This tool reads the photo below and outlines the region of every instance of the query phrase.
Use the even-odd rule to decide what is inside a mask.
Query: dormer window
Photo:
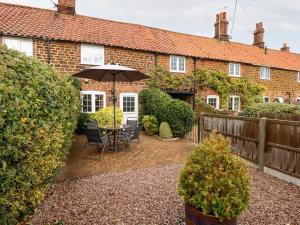
[[[270,77],[270,68],[268,67],[261,67],[260,73],[261,77],[261,79],[268,80],[272,79]]]
[[[170,72],[176,72],[185,73],[186,69],[186,58],[182,56],[170,56]]]
[[[242,76],[240,74],[240,64],[236,63],[229,63],[229,76],[238,77]]]

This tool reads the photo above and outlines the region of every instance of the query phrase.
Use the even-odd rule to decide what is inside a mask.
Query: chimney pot
[[[229,40],[228,29],[228,22],[226,18],[226,12],[222,12],[216,15],[216,21],[214,25],[215,27],[215,35],[214,37],[219,40],[223,41],[227,41]]]
[[[74,15],[77,13],[75,12],[76,6],[76,0],[58,0],[57,8],[57,12],[60,14]]]
[[[261,48],[264,48],[265,45],[264,40],[264,32],[263,23],[261,22],[256,24],[256,30],[254,32],[254,41],[253,45],[255,45]]]
[[[281,47],[281,51],[285,52],[289,52],[290,51],[290,47],[286,44],[288,43],[284,43],[282,49]]]

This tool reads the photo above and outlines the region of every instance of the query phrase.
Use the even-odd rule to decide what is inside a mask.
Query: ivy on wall
[[[243,77],[239,78],[234,78],[230,77],[225,73],[221,71],[214,71],[201,69],[197,70],[195,74],[189,74],[185,75],[179,74],[175,74],[171,73],[167,70],[160,66],[155,68],[150,75],[150,79],[148,79],[148,83],[149,87],[153,87],[162,89],[166,89],[170,88],[175,89],[183,87],[187,89],[191,89],[195,86],[203,90],[209,88],[215,91],[219,95],[220,99],[221,109],[227,109],[228,98],[230,94],[234,94],[240,96],[244,106],[248,106],[257,103],[262,102],[263,96],[263,92],[265,89],[262,85],[251,82],[248,78]]]

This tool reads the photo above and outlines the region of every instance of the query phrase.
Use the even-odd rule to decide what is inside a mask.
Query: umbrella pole
[[[115,129],[116,125],[116,99],[117,101],[115,94],[115,78],[116,74],[114,72],[113,74],[113,111],[114,123],[114,127]],[[114,137],[113,144],[114,151],[116,151],[116,130],[114,129],[114,134],[113,133]]]

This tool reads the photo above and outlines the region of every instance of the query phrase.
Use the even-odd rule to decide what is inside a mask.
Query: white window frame
[[[266,103],[267,103],[265,100],[265,98],[268,98],[269,101],[267,102],[271,102],[271,98],[268,96],[263,96],[263,102]]]
[[[236,77],[241,77],[241,64],[237,63],[229,63],[229,70],[228,72],[229,76]],[[233,75],[231,72],[231,68],[233,65]],[[237,66],[238,68],[238,73],[236,73],[237,71]]]
[[[91,94],[92,96],[92,111],[90,112],[85,112],[83,113],[94,113],[96,112],[95,108],[96,110],[95,101],[95,95],[103,95],[103,108],[106,108],[106,92],[98,91],[92,91],[88,90],[86,91],[81,91],[80,93],[80,97],[85,94]],[[81,103],[81,112],[84,112],[82,111],[82,101]]]
[[[136,93],[120,93],[120,109],[121,109],[123,113],[130,114],[138,114],[138,94]],[[135,111],[133,112],[123,112],[123,97],[135,97]]]
[[[298,72],[297,75],[297,82],[299,82],[300,84],[300,72]]]
[[[236,95],[230,95],[228,101],[228,110],[240,112],[241,106],[241,100],[240,96]],[[239,104],[238,109],[234,109],[235,102],[235,98],[239,98]],[[229,109],[229,99],[232,98],[233,98],[233,102],[232,103],[233,109]]]
[[[219,101],[219,96],[217,95],[208,95],[207,98],[207,104],[209,104],[209,99],[216,99],[216,105],[215,109],[217,109],[218,110],[220,106]]]
[[[81,59],[81,64],[88,65],[104,65],[105,60],[105,56],[104,47],[100,45],[81,44],[81,53],[80,51]],[[87,50],[85,49],[89,49],[94,51],[99,50],[102,56],[101,61],[102,62],[98,62],[98,63],[92,60],[93,61],[85,61],[84,58],[84,52]],[[95,53],[91,53],[92,55]]]
[[[276,100],[277,98],[279,101],[279,103],[284,103],[284,98],[280,96],[276,96],[274,99],[274,103]]]
[[[170,72],[185,73],[186,73],[186,57],[182,56],[171,55],[169,58],[170,62]],[[184,60],[184,70],[180,70],[179,67],[179,60],[182,59]],[[176,60],[176,69],[172,69],[172,59],[175,58]]]
[[[271,80],[271,69],[270,67],[262,66],[261,65],[260,72],[260,79],[265,80]],[[268,77],[266,77],[266,71],[269,71]]]
[[[3,36],[2,39],[2,43],[6,45],[7,47],[18,51],[23,53],[28,56],[33,56],[33,43],[32,39],[28,38],[18,37],[7,36]],[[20,42],[17,44],[19,45],[18,48],[11,48],[11,47],[7,45],[7,41],[10,41],[8,40]],[[29,45],[30,47],[29,51],[24,52],[23,50],[22,52],[22,43],[25,44],[25,43]]]

